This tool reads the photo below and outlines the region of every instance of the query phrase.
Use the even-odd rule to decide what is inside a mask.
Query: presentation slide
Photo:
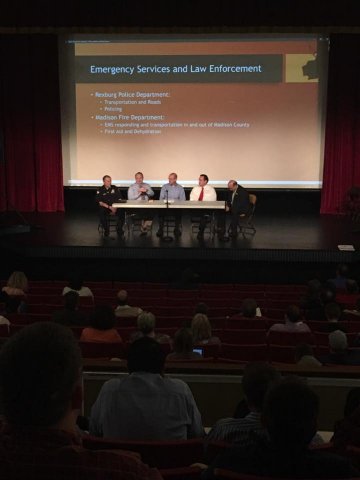
[[[103,174],[110,174],[116,185],[127,186],[134,182],[134,173],[142,171],[147,182],[154,186],[162,186],[170,172],[177,172],[179,184],[193,187],[201,173],[206,173],[214,186],[225,187],[229,179],[237,179],[245,188],[321,188],[323,164],[323,124],[327,69],[327,38],[314,36],[292,37],[214,37],[201,38],[180,37],[125,37],[120,36],[66,37],[60,40],[60,69],[64,171],[64,186],[83,186],[100,185]]]

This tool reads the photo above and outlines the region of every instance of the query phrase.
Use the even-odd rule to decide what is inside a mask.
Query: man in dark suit
[[[239,185],[236,180],[229,180],[228,185],[228,195],[226,201],[226,212],[228,212],[231,218],[230,223],[230,235],[235,238],[237,235],[237,227],[240,214],[241,215],[245,215],[248,211],[250,206],[249,199],[249,195],[246,189]],[[220,232],[219,234],[220,238],[224,238],[226,227],[226,217],[224,216],[219,218],[219,224],[218,224]]]

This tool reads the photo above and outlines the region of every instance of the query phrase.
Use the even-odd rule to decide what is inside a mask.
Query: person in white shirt
[[[217,201],[217,195],[215,189],[210,185],[208,185],[209,179],[206,174],[201,174],[198,181],[198,185],[193,188],[190,194],[190,201]],[[200,241],[203,239],[205,227],[207,222],[209,221],[209,215],[201,215],[200,220],[199,227],[199,231],[197,237]]]

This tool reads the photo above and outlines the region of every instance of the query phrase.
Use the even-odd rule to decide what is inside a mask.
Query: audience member
[[[285,316],[285,323],[277,323],[271,326],[268,333],[273,331],[280,332],[287,332],[291,333],[302,332],[311,332],[309,326],[302,321],[302,316],[299,308],[295,305],[290,305],[287,309]]]
[[[232,318],[247,318],[252,319],[250,318],[256,319],[257,317],[261,317],[262,315],[261,311],[257,304],[256,300],[252,298],[245,298],[242,303],[241,312],[233,316]]]
[[[167,355],[166,360],[170,361],[175,360],[197,360],[203,357],[197,352],[192,351],[194,346],[192,334],[191,329],[187,328],[182,328],[175,333],[173,347],[175,351]]]
[[[203,314],[199,313],[194,316],[192,320],[191,327],[193,339],[195,345],[220,344],[221,342],[219,338],[215,336],[212,336],[212,331],[210,323],[207,316]]]
[[[360,388],[356,387],[351,389],[348,393],[345,404],[344,411],[344,418],[341,420],[335,423],[334,430],[334,434],[331,440],[337,450],[341,451],[346,449],[346,447],[351,446],[360,447]]]
[[[322,366],[322,365],[314,356],[312,347],[308,344],[300,344],[296,346],[295,351],[295,359],[296,363],[298,366],[307,368],[308,367],[317,367]]]
[[[350,307],[354,306],[359,299],[359,288],[358,284],[355,280],[349,279],[346,282],[346,291],[342,293],[343,292],[337,292],[336,299],[336,301],[340,304],[344,306],[350,306]]]
[[[9,326],[10,325],[10,321],[3,315],[7,315],[6,306],[6,305],[10,298],[5,292],[1,291],[0,294],[0,303],[1,307],[0,316],[0,325],[5,325]]]
[[[128,354],[128,363],[129,375],[124,378],[110,380],[104,384],[94,405],[91,410],[90,431],[92,435],[131,440],[168,440],[185,439],[193,437],[202,437],[204,433],[200,414],[188,385],[181,380],[163,376],[165,357],[158,342],[151,338],[145,336],[131,344]]]
[[[346,332],[346,327],[342,323],[340,319],[342,314],[340,306],[336,303],[332,302],[326,305],[324,309],[325,315],[327,322],[323,322],[322,331],[330,333],[334,331],[339,330]]]
[[[135,307],[128,305],[128,294],[126,290],[120,290],[117,294],[117,301],[118,305],[115,309],[115,316],[118,317],[132,317],[132,316],[136,317],[140,314],[142,313],[142,309],[138,307]]]
[[[307,386],[299,381],[288,380],[272,387],[265,398],[262,419],[263,424],[269,435],[269,440],[259,437],[257,443],[245,447],[235,446],[217,457],[213,463],[203,474],[203,479],[214,479],[214,469],[220,468],[244,474],[268,477],[314,479],[346,478],[357,477],[360,473],[351,464],[349,460],[330,453],[309,449],[309,445],[317,430],[318,399],[315,393]]]
[[[10,296],[21,296],[25,297],[27,293],[28,289],[28,280],[24,272],[18,271],[14,271],[7,280],[7,284],[1,290]]]
[[[63,296],[64,304],[63,309],[54,312],[52,316],[52,321],[64,325],[71,327],[72,326],[86,326],[88,323],[86,318],[84,314],[78,310],[78,306],[79,294],[75,291],[70,290]]]
[[[80,297],[93,297],[93,293],[92,292],[88,287],[84,286],[83,285],[83,280],[80,275],[74,275],[70,280],[68,284],[68,286],[64,287],[62,294],[63,295],[70,291],[76,291]]]
[[[142,312],[137,319],[137,323],[138,331],[131,335],[130,341],[132,342],[141,338],[146,337],[152,338],[160,343],[171,343],[171,338],[167,335],[161,334],[157,334],[155,331],[156,319],[154,315],[150,312]]]
[[[10,325],[10,322],[12,314],[25,313],[27,307],[24,301],[22,296],[10,296],[5,292],[0,292],[1,296],[1,303],[3,303],[3,309],[0,313],[0,324]]]
[[[281,376],[271,365],[264,363],[250,363],[245,366],[242,382],[243,392],[250,412],[243,418],[225,418],[218,421],[211,430],[207,437],[207,441],[224,441],[230,443],[235,443],[242,446],[254,444],[257,440],[258,436],[268,436],[261,422],[261,413],[266,392],[273,384],[280,381]]]
[[[354,315],[355,317],[359,317],[360,315],[360,297],[356,302],[354,308],[352,309],[344,309],[343,313],[348,314]]]
[[[195,315],[199,313],[206,315],[208,315],[209,311],[209,308],[207,304],[203,302],[199,302],[195,307],[194,311],[194,315]]]
[[[119,479],[161,479],[159,472],[144,465],[137,456],[131,452],[120,451],[100,451],[88,450],[83,447],[76,424],[76,419],[82,407],[81,357],[77,343],[71,331],[60,325],[48,322],[41,322],[24,328],[9,339],[0,352],[0,388],[2,400],[2,413],[5,420],[0,429],[0,448],[1,478],[6,480],[35,479],[58,479],[77,480],[81,478],[92,480]]]
[[[322,286],[321,282],[317,279],[313,279],[308,282],[307,287],[307,291],[305,295],[302,299],[300,303],[300,307],[304,312],[304,316],[306,320],[322,320],[325,318],[324,316],[322,296]]]
[[[336,277],[331,279],[329,279],[329,282],[333,283],[338,290],[345,290],[346,288],[346,283],[348,279],[349,271],[349,267],[345,264],[339,264],[337,267],[336,273]]]
[[[332,282],[326,282],[321,291],[321,299],[322,303],[325,307],[328,303],[336,302],[336,296],[337,292],[336,288]]]
[[[330,353],[319,358],[320,362],[324,364],[351,365],[360,365],[360,356],[358,351],[348,349],[348,343],[346,334],[340,330],[335,330],[329,334],[329,345]]]
[[[122,341],[121,337],[115,328],[116,319],[112,307],[107,305],[100,305],[95,307],[90,316],[89,327],[84,328],[79,341],[114,343],[121,343]]]

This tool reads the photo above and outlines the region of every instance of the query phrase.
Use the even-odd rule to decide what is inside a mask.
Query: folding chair
[[[117,226],[118,218],[116,214],[112,212],[108,215],[107,219],[109,227],[109,232],[116,232],[117,230]],[[104,233],[104,228],[103,226],[99,221],[98,226],[98,232],[103,235]]]
[[[246,234],[255,235],[256,231],[254,226],[253,221],[257,199],[256,194],[249,194],[249,201],[250,205],[247,213],[239,216],[238,221],[238,228],[239,232],[245,237]]]

